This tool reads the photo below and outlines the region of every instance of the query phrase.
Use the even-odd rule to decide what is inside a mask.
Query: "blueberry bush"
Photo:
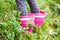
[[[15,0],[0,0],[0,40],[60,40],[60,0],[36,0],[37,3],[40,9],[46,11],[47,16],[45,21],[42,27],[41,28],[36,26],[34,26],[34,30],[32,34],[28,33],[29,32],[24,32],[24,28],[23,30],[20,24],[19,18],[20,14],[20,12],[18,12],[16,5],[16,4]],[[28,4],[27,3],[26,1],[27,8],[30,13],[30,9]]]

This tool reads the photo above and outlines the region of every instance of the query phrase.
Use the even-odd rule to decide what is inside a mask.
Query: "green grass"
[[[44,0],[46,1],[42,0],[37,0],[37,2],[40,8],[41,9],[47,12],[47,16],[45,21],[42,27],[43,28],[40,28],[36,26],[34,26],[34,32],[31,34],[30,35],[27,31],[25,34],[24,29],[21,28],[19,20],[20,12],[17,11],[17,9],[16,5],[15,0],[0,0],[0,40],[60,40],[60,15],[59,17],[60,14],[59,14],[56,6],[55,5],[56,2],[54,1],[48,0],[50,1]],[[26,2],[29,13],[30,11],[30,10],[28,5]]]

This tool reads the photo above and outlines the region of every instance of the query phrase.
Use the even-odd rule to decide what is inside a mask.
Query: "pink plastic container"
[[[44,22],[46,17],[46,13],[44,11],[40,11],[40,13],[36,14],[35,13],[35,17],[34,21],[35,25],[40,26],[42,26]]]

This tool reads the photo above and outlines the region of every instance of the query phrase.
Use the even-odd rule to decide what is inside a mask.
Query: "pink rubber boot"
[[[33,28],[29,28],[27,31],[30,33],[33,33]]]
[[[44,11],[40,11],[40,13],[36,14],[35,15],[34,23],[38,26],[42,26],[46,17],[46,13]]]
[[[20,16],[20,20],[21,24],[20,24],[24,29],[28,23],[29,25],[30,17],[28,16]]]

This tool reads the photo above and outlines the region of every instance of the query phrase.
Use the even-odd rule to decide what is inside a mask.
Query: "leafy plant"
[[[55,0],[36,0],[38,5],[40,9],[46,11],[47,16],[45,21],[42,27],[41,28],[36,26],[34,26],[34,30],[32,34],[29,33],[24,31],[24,29],[20,26],[19,15],[20,17],[20,12],[17,11],[17,9],[16,5],[15,0],[0,0],[0,40],[60,40],[60,17],[58,11],[59,11],[57,5],[55,4],[59,4],[60,5],[59,1],[57,0],[53,1]],[[28,11],[30,12],[30,10],[28,4],[26,3]]]

